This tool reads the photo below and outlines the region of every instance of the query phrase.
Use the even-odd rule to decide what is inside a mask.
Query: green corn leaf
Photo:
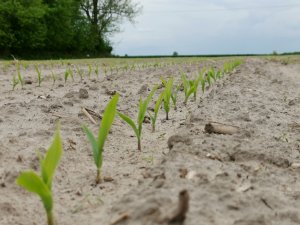
[[[145,101],[142,101],[142,99],[140,99],[139,107],[138,120],[138,125],[141,125],[143,122],[147,109],[148,106],[153,96],[157,89],[157,86],[155,86],[152,90],[148,96]]]
[[[204,79],[201,80],[201,86],[203,94],[205,92],[205,88],[206,80]]]
[[[172,78],[170,78],[167,83],[165,90],[164,97],[164,106],[166,110],[167,108],[169,112],[170,107],[169,104],[172,92],[173,82],[174,79]]]
[[[47,186],[43,181],[36,173],[32,171],[27,171],[29,172],[22,172],[18,177],[16,181],[17,184],[22,187],[28,191],[36,194],[39,195],[47,212],[51,211],[53,207],[53,202],[51,192]]]
[[[138,129],[132,119],[127,116],[126,115],[119,112],[118,113],[118,114],[125,122],[131,126],[134,131],[136,136],[139,137],[140,137],[140,135]]]
[[[159,110],[160,106],[164,96],[164,95],[163,91],[159,96],[159,97],[155,104],[154,109],[155,114],[157,114]]]
[[[194,93],[195,88],[194,84],[189,90],[186,97],[187,100],[190,96],[190,95]]]
[[[99,130],[98,138],[98,142],[99,146],[98,147],[101,152],[103,149],[104,144],[110,129],[115,117],[117,104],[118,102],[119,96],[117,93],[108,104],[104,112],[103,116]]]
[[[58,164],[62,154],[62,142],[60,136],[60,130],[59,125],[58,125],[56,130],[54,139],[51,145],[46,154],[45,158],[42,162],[42,177],[44,182],[48,187],[50,191],[51,189],[52,183],[52,179],[56,168]]]
[[[166,80],[162,77],[160,77],[161,83],[162,83],[165,88],[167,83]]]
[[[93,154],[94,161],[98,169],[100,165],[99,164],[99,159],[98,161],[99,155],[99,150],[98,143],[92,132],[89,130],[87,126],[83,126],[83,129],[87,136],[92,146]]]

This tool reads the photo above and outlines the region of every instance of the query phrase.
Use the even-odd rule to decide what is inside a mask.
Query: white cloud
[[[181,54],[214,54],[237,53],[269,53],[274,50],[283,51],[300,51],[300,4],[293,0],[266,0],[264,1],[254,0],[248,3],[241,0],[214,0],[210,1],[198,0],[145,0],[140,2],[143,4],[143,14],[137,18],[137,22],[134,26],[126,22],[123,27],[124,32],[117,34],[113,38],[115,48],[114,53],[122,55],[127,54],[131,55],[170,54],[174,51],[178,51]],[[280,6],[294,5],[294,7],[277,7]]]

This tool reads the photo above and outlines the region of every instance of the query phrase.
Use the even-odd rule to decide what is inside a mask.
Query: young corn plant
[[[184,101],[184,105],[186,105],[189,98],[195,91],[195,81],[193,80],[188,80],[186,76],[187,75],[182,75],[182,77],[181,77],[183,85],[185,97]]]
[[[37,73],[38,85],[40,87],[43,80],[41,72],[37,65],[35,65],[35,69]]]
[[[69,67],[65,72],[64,76],[65,84],[70,76],[74,82],[74,79],[73,72]]]
[[[58,125],[54,138],[54,139],[46,154],[44,158],[39,154],[41,173],[41,175],[36,174],[34,171],[29,171],[21,172],[16,181],[17,184],[22,187],[28,191],[36,194],[40,197],[46,212],[47,216],[48,225],[54,225],[53,208],[52,182],[56,167],[57,167],[61,157],[63,151],[62,146],[62,142],[60,136],[60,130]]]
[[[221,79],[223,76],[223,72],[221,70],[217,70],[219,71],[216,71],[216,77],[217,79]]]
[[[99,76],[99,65],[96,65],[95,69],[94,73],[95,72],[97,79]]]
[[[80,77],[81,81],[82,81],[84,77],[84,73],[83,72],[77,64],[76,66],[76,71],[77,73]]]
[[[24,86],[24,79],[22,75],[21,74],[20,69],[20,65],[18,62],[17,67],[17,74],[19,82],[21,84],[22,90]]]
[[[54,85],[57,79],[57,75],[52,71],[51,72],[51,76],[53,81],[53,85]]]
[[[12,90],[14,91],[16,86],[19,84],[19,79],[17,79],[15,75],[14,75],[12,79],[11,86],[12,84]]]
[[[210,88],[212,84],[211,76],[210,76],[208,72],[206,75],[206,81],[208,84]]]
[[[202,78],[200,82],[201,82],[201,87],[203,94],[205,93],[206,83],[205,75],[206,77],[205,73],[203,73]]]
[[[92,146],[93,156],[95,164],[97,168],[96,182],[98,185],[101,181],[101,169],[103,161],[103,157],[102,154],[104,150],[104,145],[110,129],[115,117],[118,100],[119,96],[115,95],[108,104],[104,112],[100,127],[99,126],[98,138],[96,139],[92,132],[89,130],[87,126],[83,126],[83,129],[86,134],[88,139],[90,142]]]
[[[194,86],[193,93],[195,102],[197,99],[197,93],[199,84],[201,84],[201,87],[204,79],[203,76],[203,75],[205,72],[205,68],[201,70],[197,78],[195,78],[194,82]],[[204,88],[202,86],[202,91],[204,92],[203,90]],[[204,80],[204,85],[205,85],[205,81]]]
[[[158,112],[160,108],[162,101],[164,97],[164,92],[162,92],[159,96],[155,104],[153,112],[153,116],[148,110],[148,114],[151,120],[152,130],[152,132],[155,132],[156,128],[156,122],[158,114]]]
[[[210,68],[208,71],[207,76],[209,76],[214,80],[212,81],[216,82],[217,78],[216,72],[214,68]]]
[[[171,100],[173,85],[174,79],[173,77],[168,80],[168,81],[165,85],[164,95],[163,99],[163,103],[164,109],[166,113],[166,120],[169,120],[170,103],[170,98]]]
[[[90,80],[92,72],[92,67],[89,63],[88,68],[88,74],[87,75]]]
[[[118,114],[122,120],[123,119],[127,124],[131,126],[137,138],[138,144],[138,150],[142,151],[141,150],[141,140],[142,130],[142,126],[148,106],[153,96],[157,89],[155,86],[148,96],[144,102],[141,98],[139,104],[139,109],[137,121],[137,124],[128,116],[119,112],[118,113]]]
[[[180,91],[181,85],[179,84],[174,88],[173,88],[171,96],[172,103],[173,101],[174,110],[177,110],[177,100],[178,92]]]

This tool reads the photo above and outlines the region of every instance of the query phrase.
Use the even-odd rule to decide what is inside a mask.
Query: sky
[[[276,50],[278,53],[287,52],[300,51],[300,0],[253,0],[249,1],[243,0],[141,0],[132,0],[140,3],[143,9],[140,15],[136,17],[134,25],[126,21],[121,24],[121,32],[112,36],[111,40],[114,48],[113,53],[119,55],[170,55],[176,51],[179,55],[202,54],[216,54],[271,53]]]

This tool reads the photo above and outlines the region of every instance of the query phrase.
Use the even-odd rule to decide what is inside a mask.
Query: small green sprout
[[[179,84],[174,88],[173,88],[171,96],[172,103],[173,101],[174,110],[177,110],[177,100],[178,92],[180,91],[181,85]]]
[[[162,101],[164,97],[164,92],[162,92],[159,96],[155,104],[153,112],[154,112],[153,116],[148,110],[148,115],[150,116],[152,127],[152,132],[155,132],[156,127],[155,123],[156,125],[157,115],[158,117],[158,112],[160,108]]]
[[[37,65],[34,66],[37,73],[38,83],[39,88],[41,84],[43,79],[42,76],[41,72]]]
[[[201,83],[201,85],[202,85],[204,78],[203,79],[203,74],[204,74],[206,69],[204,67],[200,72],[198,77],[194,80],[194,87],[193,91],[194,97],[195,102],[197,98],[197,93],[199,84]],[[205,82],[204,80],[204,84],[205,86]],[[202,89],[203,91],[203,86]]]
[[[208,71],[207,76],[210,76],[214,81],[215,83],[217,79],[216,72],[214,68],[210,68]]]
[[[52,71],[51,72],[51,76],[53,81],[53,85],[54,85],[57,79],[57,75]]]
[[[153,89],[148,96],[144,102],[141,98],[139,104],[139,111],[137,121],[137,126],[134,122],[130,117],[126,115],[119,112],[118,113],[118,114],[126,123],[132,127],[132,129],[133,129],[138,141],[138,150],[141,150],[141,142],[142,126],[148,106],[153,96],[157,89],[157,86],[153,88]]]
[[[186,105],[189,98],[195,91],[195,81],[193,80],[188,80],[186,76],[186,75],[183,74],[181,77],[183,85],[185,97],[184,102],[185,106]]]
[[[212,84],[211,76],[208,74],[206,74],[206,81],[208,84],[210,88]]]
[[[20,69],[20,65],[18,62],[17,67],[17,74],[20,85],[21,84],[23,90],[24,83],[24,79],[22,75],[21,74]]]
[[[80,77],[81,81],[83,80],[84,74],[83,72],[78,65],[76,65],[76,69],[77,73]]]
[[[108,104],[105,109],[99,130],[98,135],[98,139],[95,138],[93,134],[88,128],[87,126],[83,126],[83,129],[87,136],[92,146],[93,154],[94,161],[97,168],[97,172],[96,181],[97,184],[101,182],[101,169],[103,161],[103,158],[102,154],[104,149],[104,145],[110,129],[115,117],[118,100],[119,96],[115,95]]]
[[[173,86],[174,78],[172,78],[174,77],[170,78],[166,84],[164,92],[163,104],[165,112],[166,112],[166,120],[170,119],[169,118],[170,104],[170,98],[171,100]]]
[[[96,71],[94,71],[98,79],[99,75],[99,65],[96,65],[95,70]]]
[[[22,64],[24,69],[27,70],[29,68],[29,64],[24,62]]]
[[[200,83],[201,81],[201,87],[203,94],[205,91],[206,83],[205,74],[203,74]]]
[[[221,70],[217,70],[219,71],[216,71],[216,75],[217,79],[221,79],[223,76],[223,72]]]
[[[71,77],[74,82],[74,79],[73,72],[69,67],[65,72],[64,76],[65,84],[67,81],[69,76],[70,77]]]
[[[88,74],[87,75],[89,79],[90,79],[92,72],[92,67],[89,63],[88,68]]]
[[[57,167],[63,151],[62,146],[62,142],[60,136],[60,130],[58,125],[56,131],[53,141],[46,154],[44,159],[39,153],[41,172],[41,176],[37,175],[34,171],[29,171],[23,172],[17,177],[16,183],[28,191],[37,194],[41,199],[45,209],[46,210],[48,225],[54,225],[53,210],[53,205],[52,182],[53,176]]]
[[[19,80],[17,79],[15,75],[14,75],[12,79],[12,80],[11,84],[13,89],[12,90],[14,91],[16,86],[19,84]]]
[[[106,78],[107,75],[107,67],[104,67],[104,74]]]

